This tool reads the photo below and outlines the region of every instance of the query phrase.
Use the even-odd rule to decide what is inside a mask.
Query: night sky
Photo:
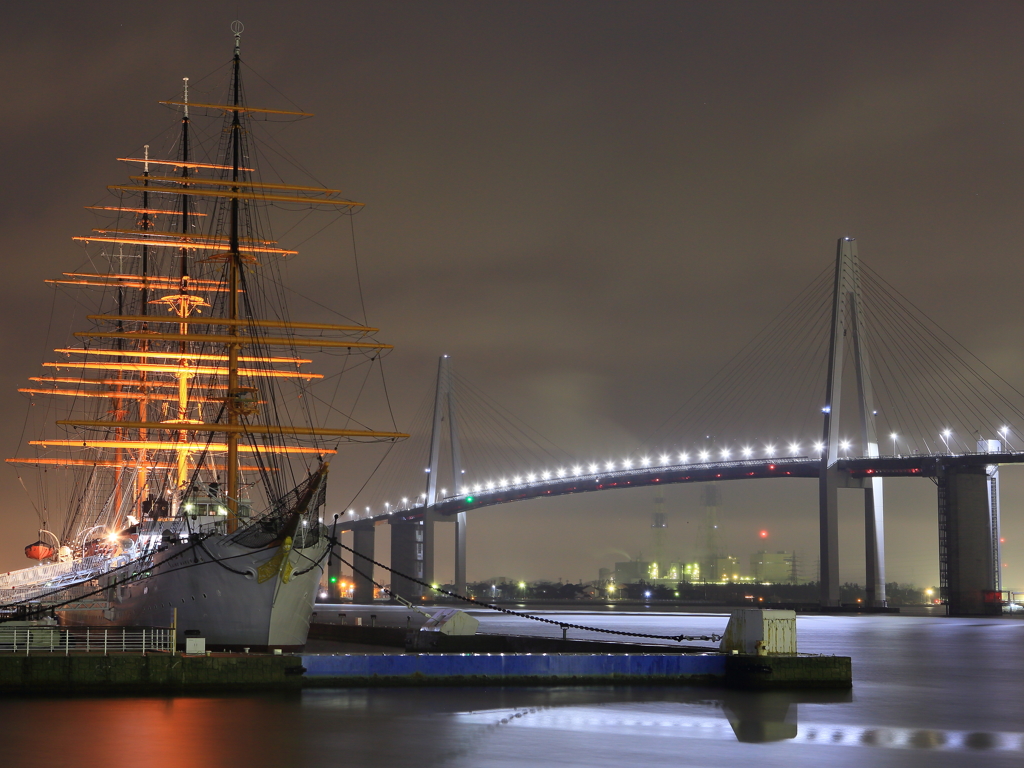
[[[4,101],[1,158],[5,278],[0,283],[3,355],[0,454],[17,455],[28,401],[16,392],[73,330],[43,280],[82,266],[82,250],[69,239],[96,225],[83,206],[102,201],[105,185],[128,180],[122,157],[175,127],[175,115],[155,102],[177,96],[183,75],[208,88],[223,87],[231,51],[230,21],[240,17],[249,102],[288,109],[289,101],[317,115],[273,134],[321,181],[368,205],[354,220],[368,319],[396,349],[384,364],[398,427],[407,429],[432,384],[438,355],[450,353],[460,374],[580,460],[627,455],[832,260],[838,236],[857,237],[861,258],[1018,389],[1024,390],[1020,297],[1024,147],[1024,4],[1016,3],[830,2],[185,2],[23,3],[8,8],[0,35]],[[651,550],[652,492],[638,489],[493,508],[470,516],[469,578],[594,579],[598,568]],[[796,550],[811,577],[817,555],[817,486],[809,481],[765,481],[722,488],[722,539],[743,564],[757,548]],[[887,486],[888,579],[931,586],[938,581],[934,484],[909,480]],[[302,294],[357,316],[347,219],[314,238],[287,267]],[[21,548],[35,539],[37,517],[12,468],[0,471],[0,570],[28,565]],[[1024,588],[1024,470],[1005,468],[1002,473],[1006,587]],[[693,559],[702,513],[699,488],[675,486],[665,490],[670,558]],[[863,582],[862,529],[852,498],[842,507],[842,579]],[[366,477],[365,458],[332,470],[331,505],[344,505]],[[451,527],[438,528],[438,578],[451,579]],[[379,554],[387,560],[387,528],[378,530]]]

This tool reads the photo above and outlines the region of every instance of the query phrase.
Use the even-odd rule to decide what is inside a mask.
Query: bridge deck
[[[390,521],[421,518],[426,514],[444,517],[495,505],[579,493],[672,484],[776,478],[819,478],[822,466],[821,458],[800,457],[768,458],[626,469],[508,485],[480,492],[448,497],[427,508],[423,505],[393,509],[388,513],[338,520],[338,531],[347,531],[354,527]],[[879,477],[935,477],[940,467],[967,467],[1024,463],[1024,452],[1013,453],[919,454],[900,456],[856,457],[840,459],[835,465],[854,478]]]

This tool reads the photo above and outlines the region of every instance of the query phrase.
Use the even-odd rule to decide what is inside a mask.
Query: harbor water
[[[851,692],[746,693],[701,687],[417,688],[333,689],[274,695],[178,697],[0,698],[4,766],[94,766],[145,765],[150,768],[234,766],[474,766],[795,766],[1021,766],[1024,760],[1024,621],[1016,619],[951,619],[934,616],[812,616],[798,617],[800,651],[852,656],[855,686]],[[709,613],[644,613],[628,611],[542,614],[574,623],[658,634],[721,632],[727,617]],[[481,631],[554,634],[561,630],[512,617],[479,614]]]

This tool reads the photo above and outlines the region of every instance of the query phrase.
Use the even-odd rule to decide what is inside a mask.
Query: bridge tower
[[[450,450],[453,492],[457,497],[462,491],[462,467],[461,446],[458,429],[456,395],[451,357],[443,354],[439,360],[429,458],[425,506],[429,510],[438,500],[439,471],[442,442],[445,433],[444,424],[447,415],[447,433]],[[455,591],[459,594],[466,594],[466,512],[460,511],[452,517],[437,518],[437,522],[455,520],[455,566],[454,571]],[[435,519],[429,513],[425,517],[424,525],[431,525]]]
[[[842,487],[862,489],[864,494],[866,589],[868,606],[878,607],[886,605],[884,556],[883,491],[881,478],[856,479],[838,470],[837,463],[840,457],[840,421],[842,401],[843,367],[847,343],[851,342],[855,369],[860,440],[867,456],[877,457],[879,453],[875,424],[865,321],[856,241],[852,238],[840,238],[837,247],[826,397],[824,409],[823,445],[819,483],[820,579],[820,601],[823,606],[839,605],[838,532],[838,489]]]

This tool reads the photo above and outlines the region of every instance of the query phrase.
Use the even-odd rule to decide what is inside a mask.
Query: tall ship
[[[24,549],[36,565],[0,576],[0,619],[49,617],[69,626],[176,626],[179,640],[198,635],[212,649],[300,649],[306,641],[311,613],[329,555],[331,519],[324,520],[328,465],[342,442],[396,441],[408,435],[374,430],[338,411],[316,384],[334,377],[309,367],[319,361],[353,370],[370,367],[389,349],[364,322],[305,322],[290,315],[282,261],[298,253],[273,235],[277,217],[301,218],[317,211],[352,214],[361,205],[324,186],[268,181],[260,160],[290,158],[286,149],[259,146],[252,121],[304,119],[313,115],[295,110],[250,106],[245,100],[240,53],[241,23],[235,22],[227,91],[223,99],[191,99],[187,77],[179,98],[160,103],[178,112],[166,153],[142,151],[120,159],[130,170],[104,201],[91,207],[100,222],[92,232],[73,238],[86,246],[90,268],[67,272],[52,281],[62,291],[86,291],[77,303],[92,307],[87,324],[22,391],[46,414],[44,434],[24,442],[33,454],[7,459],[21,472],[33,465],[45,476],[39,487],[46,509],[65,499],[57,526],[44,517],[38,540]]]

